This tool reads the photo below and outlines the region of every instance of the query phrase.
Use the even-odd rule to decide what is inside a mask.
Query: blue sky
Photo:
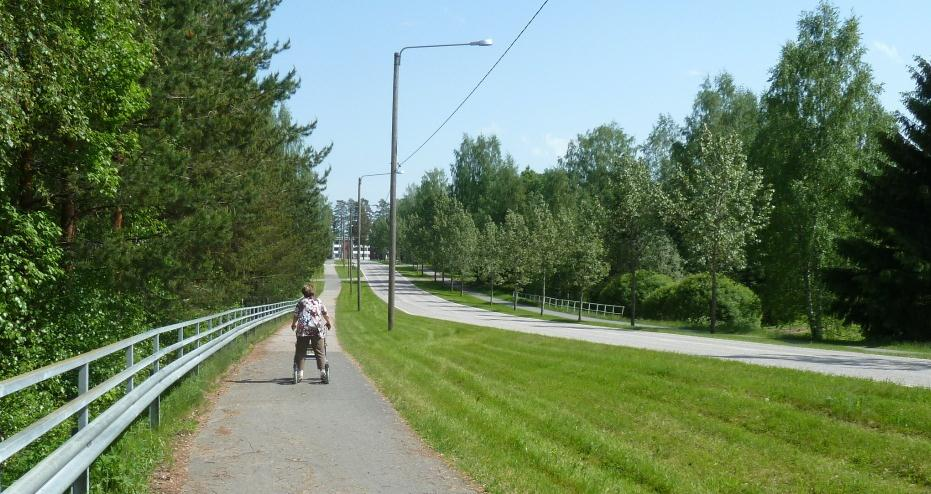
[[[647,136],[659,113],[669,113],[679,121],[690,112],[693,98],[703,78],[727,69],[739,83],[758,94],[766,88],[770,68],[777,62],[781,46],[796,35],[796,23],[802,11],[815,9],[817,1],[582,1],[552,0],[474,96],[438,135],[407,163],[399,180],[399,196],[429,168],[448,168],[463,134],[495,133],[520,167],[541,170],[553,166],[571,138],[602,123],[614,121],[639,140]],[[493,37],[495,45],[405,51],[400,73],[399,160],[407,156],[439,125],[504,50],[543,0],[482,1],[337,1],[285,0],[269,21],[269,40],[290,40],[292,49],[275,57],[271,69],[283,72],[295,67],[303,85],[287,105],[299,121],[319,120],[310,145],[335,145],[325,164],[332,168],[327,189],[331,201],[355,196],[358,175],[389,171],[393,51],[408,45],[463,42]],[[931,2],[925,0],[835,1],[843,16],[858,16],[874,79],[884,85],[883,102],[887,109],[900,109],[900,93],[914,88],[907,69],[913,55],[931,57]],[[388,196],[388,177],[372,177],[363,181],[363,195],[373,201]]]

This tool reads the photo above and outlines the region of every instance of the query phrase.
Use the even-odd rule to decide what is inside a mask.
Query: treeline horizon
[[[865,52],[856,16],[842,19],[836,7],[822,1],[814,11],[801,13],[796,40],[787,42],[770,74],[769,86],[760,96],[741,86],[726,72],[704,79],[694,100],[692,111],[681,123],[661,114],[645,141],[638,143],[613,121],[577,135],[555,166],[540,173],[527,167],[522,172],[495,135],[464,136],[447,174],[441,169],[430,170],[399,199],[399,257],[408,262],[430,265],[453,276],[509,285],[515,292],[529,285],[536,293],[548,289],[569,298],[598,298],[605,292],[637,311],[637,298],[649,295],[638,281],[658,292],[649,308],[656,310],[673,302],[694,307],[691,314],[678,314],[713,328],[720,312],[739,310],[766,324],[804,324],[818,341],[833,329],[855,329],[870,339],[931,340],[929,260],[921,250],[931,208],[916,198],[900,213],[912,218],[883,250],[866,253],[893,224],[875,224],[885,215],[881,201],[874,201],[873,222],[858,205],[878,178],[910,165],[897,161],[909,146],[928,156],[922,140],[927,62],[916,56],[912,74],[918,89],[903,99],[911,115],[890,114],[877,100],[881,90],[863,56]],[[720,276],[726,296],[737,300],[723,309],[716,307]],[[901,280],[893,294],[878,289],[891,275]],[[372,236],[373,249],[385,249],[386,236]],[[918,181],[914,190],[884,192],[924,196]],[[899,259],[881,264],[881,256]]]

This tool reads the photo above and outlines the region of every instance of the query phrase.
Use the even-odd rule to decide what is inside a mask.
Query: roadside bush
[[[631,307],[631,296],[630,285],[631,277],[629,273],[624,273],[610,278],[599,292],[598,299],[601,303],[620,305]],[[671,277],[664,274],[646,270],[639,270],[637,274],[637,289],[638,315],[648,315],[642,311],[643,303],[652,293],[661,288],[674,284],[675,280]]]
[[[710,275],[705,272],[686,277],[677,283],[657,289],[646,298],[643,304],[643,312],[653,318],[669,320],[684,320],[696,325],[706,326],[709,321],[709,306],[711,295]],[[718,275],[718,297],[717,308],[718,320],[722,329],[732,331],[746,331],[760,328],[762,314],[761,303],[758,296],[749,288],[722,275]]]

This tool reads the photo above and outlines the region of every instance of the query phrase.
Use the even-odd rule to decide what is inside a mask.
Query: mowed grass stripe
[[[907,435],[920,435],[931,439],[931,406],[927,403],[916,402],[910,389],[900,386],[890,386],[879,389],[870,381],[840,377],[823,376],[827,379],[834,379],[835,386],[826,394],[823,385],[806,388],[791,380],[787,381],[781,369],[769,369],[750,364],[751,372],[735,373],[733,367],[709,368],[701,364],[702,359],[656,359],[651,355],[639,361],[641,368],[655,376],[683,384],[733,389],[736,379],[740,390],[749,396],[788,403],[803,410],[821,413],[844,420],[883,430],[894,430]],[[617,356],[592,353],[586,348],[579,348],[575,351],[558,349],[557,345],[547,343],[543,346],[534,345],[536,351],[554,358],[561,355],[594,363],[605,364],[616,363]],[[638,358],[639,350],[630,350],[624,358]],[[871,400],[863,401],[859,397],[866,393],[871,395]],[[524,354],[526,349],[511,351],[511,355]]]
[[[821,492],[922,492],[928,490],[931,447],[926,424],[920,422],[931,403],[930,391],[821,375],[499,331],[397,314],[396,332],[386,333],[385,306],[366,290],[362,314],[343,296],[338,314],[341,340],[400,412],[427,441],[491,491],[740,492],[816,491]],[[881,413],[885,409],[898,410],[891,418]]]
[[[504,382],[498,375],[493,383],[482,374],[459,365],[451,358],[456,356],[456,351],[450,351],[445,357],[438,357],[436,353],[411,355],[411,358],[423,364],[425,369],[439,369],[438,373],[449,377],[464,406],[481,409],[486,412],[481,418],[494,425],[517,424],[520,430],[504,430],[504,434],[511,440],[507,446],[524,447],[534,462],[556,482],[565,483],[579,477],[577,488],[591,488],[596,486],[588,484],[592,476],[603,475],[587,461],[565,462],[566,457],[580,458],[581,449],[600,442],[597,436],[591,434],[591,426],[576,417],[550,406],[550,402],[536,399],[512,387],[508,388],[500,384]],[[623,472],[625,477],[656,490],[667,490],[671,484],[668,473],[656,469],[653,459],[642,450],[628,447],[618,448],[627,445],[603,443],[606,450],[595,459],[612,461],[614,469]],[[540,444],[545,456],[537,455],[538,450],[528,450],[523,444],[525,439]],[[488,367],[486,372],[492,374],[500,370]],[[552,441],[553,436],[560,438],[560,443]],[[431,384],[438,385],[435,379]],[[680,482],[685,479],[674,479]]]
[[[513,473],[516,477],[507,479],[506,484],[521,491],[531,491],[558,486],[563,490],[588,490],[586,483],[578,484],[572,470],[578,469],[576,465],[564,465],[559,454],[559,445],[548,438],[553,434],[535,434],[528,430],[523,422],[516,423],[487,397],[483,399],[471,389],[461,385],[468,380],[452,374],[450,379],[436,380],[437,369],[443,369],[448,376],[452,367],[420,353],[415,353],[402,360],[393,360],[390,372],[396,375],[403,375],[406,382],[400,387],[400,380],[395,380],[386,387],[397,391],[398,400],[394,403],[402,412],[408,408],[416,419],[411,422],[418,431],[433,431],[441,440],[431,445],[453,458],[481,459],[489,450],[508,450],[522,452],[518,455],[508,455],[495,467],[505,474]],[[586,472],[583,480],[590,482],[588,477],[608,475],[602,471]],[[409,390],[419,388],[428,392],[413,397]],[[535,452],[544,451],[553,454],[541,459]],[[636,488],[637,484],[625,481],[625,489]],[[448,421],[449,415],[457,417],[457,421]],[[528,470],[527,461],[533,462],[534,467]],[[481,461],[475,467],[483,468]],[[442,439],[451,439],[448,443]]]
[[[791,403],[763,398],[763,404],[754,408],[756,400],[753,396],[735,393],[733,387],[724,388],[716,381],[709,385],[696,383],[691,378],[685,387],[674,380],[657,381],[647,375],[627,374],[621,379],[611,377],[611,382],[618,382],[627,396],[651,396],[663,397],[682,392],[680,410],[687,409],[702,417],[712,416],[719,421],[735,425],[754,433],[766,433],[767,441],[776,439],[796,447],[814,451],[843,462],[857,462],[860,458],[847,456],[846,452],[873,449],[879,453],[874,463],[859,466],[877,471],[896,470],[898,474],[920,484],[928,485],[929,472],[927,463],[915,463],[908,460],[928,453],[927,442],[898,433],[876,435],[863,428],[829,415],[812,414],[794,407]],[[471,359],[489,368],[501,358],[490,355],[501,352],[486,346],[479,354],[458,353],[462,359]],[[841,444],[809,442],[807,436],[798,434],[798,430],[823,430],[827,432],[822,437],[839,439]],[[508,358],[519,369],[527,368],[535,354],[510,351]],[[595,383],[607,385],[606,374],[589,376],[589,380]],[[527,377],[512,374],[505,376],[504,382],[517,382]],[[574,371],[582,367],[576,359],[570,368]],[[578,398],[585,400],[597,398],[583,395]],[[809,462],[798,462],[803,466]]]
[[[899,386],[892,386],[887,389],[876,390],[868,381],[837,377],[837,391],[825,394],[823,387],[813,388],[815,392],[811,394],[802,393],[797,383],[785,381],[784,376],[778,372],[753,373],[752,375],[732,376],[732,370],[728,368],[705,369],[701,371],[715,373],[720,379],[709,379],[702,377],[702,381],[717,381],[731,383],[734,378],[750,377],[741,381],[741,388],[757,396],[784,401],[790,401],[800,408],[813,411],[824,411],[831,415],[872,427],[893,426],[904,434],[920,434],[931,439],[931,407],[926,403],[915,403],[910,394]],[[695,382],[697,377],[694,373],[695,368],[687,359],[668,367],[667,362],[651,359],[660,375],[664,375],[671,379],[685,379],[681,382]],[[873,395],[874,399],[866,403],[855,398],[865,392]],[[782,392],[788,386],[790,393]]]
[[[882,430],[895,431],[905,435],[919,435],[931,439],[931,406],[927,403],[914,402],[912,390],[901,386],[889,386],[885,389],[876,390],[873,382],[840,377],[818,376],[827,379],[833,379],[836,385],[826,394],[823,386],[805,387],[798,382],[787,381],[781,369],[771,369],[745,363],[749,372],[735,372],[733,367],[707,369],[702,363],[703,359],[657,359],[654,352],[646,352],[647,358],[640,358],[641,350],[631,350],[624,356],[626,361],[634,357],[641,371],[664,380],[691,387],[700,386],[705,388],[731,391],[737,389],[750,398],[787,404],[806,412],[814,412],[844,421]],[[582,361],[599,365],[617,365],[617,355],[592,353],[586,348],[571,350],[560,350],[557,344],[532,345],[535,354],[553,359],[562,356],[573,362]],[[527,355],[527,347],[509,350],[509,358],[519,359]],[[483,344],[486,351],[498,352],[507,350]],[[871,400],[863,401],[860,397],[865,393],[871,394]],[[735,387],[735,379],[739,385]]]
[[[729,440],[718,447],[730,450],[727,456],[743,458],[743,463],[753,465],[778,461],[793,460],[786,471],[802,472],[817,464],[818,468],[809,474],[809,478],[818,479],[818,471],[841,471],[852,486],[858,484],[858,473],[846,471],[846,458],[833,456],[832,452],[843,450],[839,448],[825,450],[825,456],[821,457],[797,448],[803,445],[776,435],[758,435],[757,421],[775,424],[776,429],[811,417],[793,416],[793,411],[775,403],[768,405],[775,410],[770,416],[749,417],[749,428],[739,413],[747,408],[745,403],[724,403],[739,398],[717,390],[689,390],[690,395],[696,394],[701,399],[696,403],[690,397],[690,403],[675,410],[665,410],[666,416],[642,416],[643,412],[654,414],[663,408],[663,400],[642,395],[649,393],[657,397],[668,396],[677,389],[657,389],[655,381],[649,382],[636,376],[627,376],[627,380],[623,381],[622,390],[629,398],[625,406],[635,408],[641,415],[631,414],[630,419],[640,419],[646,430],[665,430],[663,434],[637,438],[640,444],[654,444],[655,453],[673,459],[684,456],[701,455],[706,451],[705,444],[723,436]],[[622,409],[615,409],[609,414],[568,414],[561,410],[550,410],[552,423],[562,424],[572,420],[586,422],[590,420],[600,422],[591,425],[605,428],[615,425],[626,426],[632,423],[618,423]],[[506,393],[516,393],[516,401],[525,406],[515,408],[513,415],[519,420],[535,420],[539,414],[522,414],[517,412],[525,409],[528,402],[532,401],[537,410],[545,410],[547,405],[558,404],[557,396],[529,397],[510,386]],[[715,402],[726,404],[728,411],[737,410],[736,418],[726,415],[719,417],[705,413],[716,408],[707,405]],[[879,465],[866,465],[879,471],[899,464],[898,459],[906,455],[892,444],[893,461]],[[451,355],[474,360],[491,370],[491,361],[480,362],[484,358],[451,349]],[[502,382],[519,382],[524,376],[506,375],[506,371],[494,368],[494,372],[501,372]],[[575,397],[583,402],[595,403],[598,397],[584,393]],[[850,434],[858,434],[856,430],[842,430],[830,437],[846,437]],[[857,447],[883,447],[870,444],[850,446],[845,444],[841,447],[857,452]],[[598,442],[599,437],[583,436],[579,440]],[[575,439],[571,431],[555,431]],[[761,452],[772,452],[772,457],[761,456]],[[892,437],[891,441],[908,440],[902,437]],[[915,476],[913,472],[900,472],[906,476]],[[809,428],[828,427],[820,423]],[[707,472],[696,472],[695,475],[707,476]],[[923,455],[922,449],[910,453]],[[830,478],[829,482],[837,482],[838,478]],[[665,442],[663,449],[655,447]],[[774,439],[780,440],[783,444],[774,443]],[[598,376],[593,376],[592,381],[599,380]]]

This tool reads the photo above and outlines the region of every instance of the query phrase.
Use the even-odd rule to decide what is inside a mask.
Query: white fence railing
[[[0,465],[57,426],[73,417],[77,417],[77,430],[70,438],[5,489],[1,486],[2,494],[46,492],[58,494],[69,489],[75,494],[83,494],[89,491],[89,466],[148,407],[150,424],[155,428],[159,423],[161,394],[207,358],[240,336],[291,311],[296,300],[234,309],[219,313],[154,329],[83,354],[0,382],[0,398],[4,397],[61,375],[73,372],[77,373],[78,393],[77,397],[0,442]],[[94,362],[119,352],[125,353],[125,369],[90,388],[90,367]],[[89,407],[97,399],[120,386],[124,396],[94,417],[90,417]],[[138,344],[151,351],[143,358],[137,359],[135,349]],[[172,336],[170,345],[162,347],[160,337],[166,333]],[[142,380],[135,382],[139,372]]]
[[[540,295],[525,293],[518,293],[518,303],[522,300],[526,301],[535,306],[540,306],[543,298],[543,307],[549,307],[564,312],[578,313],[580,304],[582,313],[597,317],[601,316],[605,318],[614,317],[623,317],[625,307],[621,305],[604,304],[591,302],[581,302],[578,300],[554,298],[555,297],[541,297]]]

